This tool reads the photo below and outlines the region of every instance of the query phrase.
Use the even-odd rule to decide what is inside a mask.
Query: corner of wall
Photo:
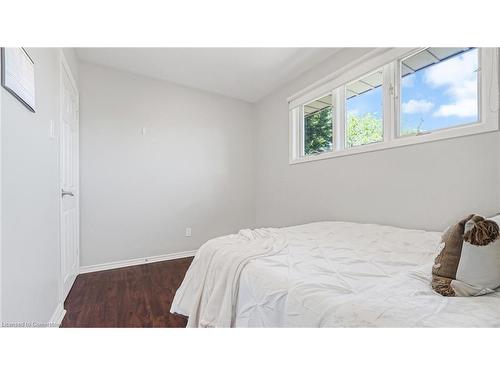
[[[79,84],[79,61],[76,53],[75,48],[61,48],[61,51],[71,71],[73,77],[78,88]]]
[[[257,181],[258,149],[258,130],[259,123],[258,119],[257,110],[258,103],[251,103],[251,112],[252,134],[252,153],[253,151],[252,160],[252,165],[253,197],[253,214],[252,212],[253,220],[253,226],[256,227],[258,226],[257,213]]]

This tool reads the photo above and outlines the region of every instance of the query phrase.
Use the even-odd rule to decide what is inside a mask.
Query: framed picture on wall
[[[2,48],[1,51],[1,85],[10,93],[32,112],[35,112],[35,80],[34,63],[33,61],[24,48]]]

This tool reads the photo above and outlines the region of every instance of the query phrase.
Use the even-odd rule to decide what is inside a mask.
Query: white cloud
[[[477,112],[477,49],[462,55],[445,61],[435,65],[426,70],[424,79],[430,86],[437,87],[443,87],[446,93],[450,98],[450,103],[440,105],[438,109],[433,113],[433,116],[440,117],[452,116],[465,117],[475,116]]]
[[[465,80],[459,84],[451,85],[447,92],[453,97],[459,99],[472,99],[477,97],[477,82],[474,78],[469,80]]]
[[[474,50],[432,66],[425,71],[425,78],[426,82],[434,86],[455,85],[458,81],[458,83],[475,79],[477,66],[477,50]]]
[[[469,117],[477,115],[477,99],[463,99],[465,100],[460,100],[455,103],[451,104],[441,105],[438,110],[433,113],[433,116],[438,117],[456,116],[461,117]]]
[[[407,114],[422,113],[428,112],[434,107],[434,103],[431,102],[426,100],[418,100],[412,99],[402,104],[402,108],[403,112]]]

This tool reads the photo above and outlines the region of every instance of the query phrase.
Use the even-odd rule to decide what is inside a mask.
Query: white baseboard
[[[184,258],[194,256],[198,250],[193,250],[191,251],[187,251],[169,254],[165,254],[161,255],[135,259],[120,261],[106,263],[95,265],[88,266],[84,266],[80,267],[79,273],[81,274],[100,271],[109,270],[119,268],[151,263]]]
[[[63,320],[66,313],[66,311],[62,303],[61,303],[59,304],[58,304],[51,318],[49,323],[49,327],[59,327],[61,324]]]

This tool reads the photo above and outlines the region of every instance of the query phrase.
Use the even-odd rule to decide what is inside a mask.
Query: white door
[[[60,174],[61,196],[61,263],[62,285],[62,303],[65,299],[78,273],[79,265],[79,176],[79,154],[78,150],[79,142],[78,97],[78,93],[68,67],[62,56],[61,65],[61,83],[60,124],[61,133],[60,142]]]

